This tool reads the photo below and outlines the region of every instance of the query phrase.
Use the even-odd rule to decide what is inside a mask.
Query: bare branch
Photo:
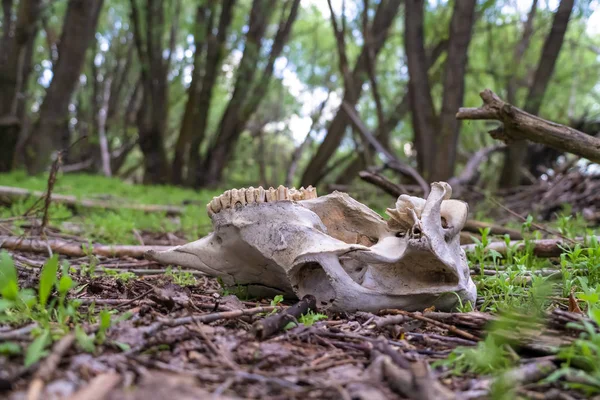
[[[507,129],[496,129],[490,132],[493,138],[508,142],[525,139],[550,146],[559,150],[572,153],[588,159],[593,162],[600,163],[600,139],[569,127],[548,121],[524,111],[510,104],[505,102],[490,90],[486,88],[480,95],[485,105],[479,108],[461,108],[456,115],[457,120],[474,119],[496,120],[502,122]]]

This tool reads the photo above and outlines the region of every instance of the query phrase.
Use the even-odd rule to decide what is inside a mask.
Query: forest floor
[[[34,197],[15,202],[0,197],[0,221],[0,245],[12,248],[0,255],[0,396],[12,399],[125,399],[200,398],[431,399],[520,398],[543,399],[582,399],[600,395],[600,246],[594,232],[581,218],[562,215],[542,229],[530,219],[518,224],[525,237],[524,246],[500,252],[488,248],[493,239],[486,230],[475,236],[475,246],[468,254],[472,275],[479,289],[475,308],[463,304],[459,312],[445,314],[434,309],[414,314],[391,309],[384,313],[324,314],[317,311],[306,312],[266,339],[257,338],[254,323],[289,311],[294,302],[247,298],[242,289],[224,290],[217,280],[189,271],[162,266],[125,251],[119,257],[92,254],[90,244],[171,246],[203,236],[212,229],[204,205],[217,193],[191,191],[167,187],[132,186],[107,178],[65,175],[57,179],[53,192],[102,201],[112,206],[95,209],[50,204],[48,224],[42,233],[44,204]],[[535,242],[547,233],[542,231],[556,232],[569,245],[559,249],[555,257],[536,257]],[[46,179],[16,174],[0,175],[2,185],[45,191]],[[178,216],[121,207],[127,204],[171,204],[182,208]],[[6,245],[16,238],[37,240],[27,251]],[[79,249],[65,256],[65,248]]]

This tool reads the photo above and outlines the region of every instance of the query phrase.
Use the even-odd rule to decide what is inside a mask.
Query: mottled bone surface
[[[165,264],[179,265],[200,270],[212,276],[220,277],[226,285],[246,285],[251,294],[271,296],[277,293],[300,297],[310,293],[316,297],[320,308],[341,311],[377,311],[383,308],[400,308],[408,310],[420,310],[433,305],[439,310],[451,310],[460,301],[475,301],[476,289],[470,277],[465,254],[460,247],[459,234],[467,218],[468,207],[464,202],[450,199],[452,189],[445,181],[431,184],[432,190],[427,199],[401,195],[393,208],[388,209],[389,220],[385,220],[376,213],[346,194],[337,192],[318,198],[314,188],[289,189],[282,186],[276,189],[233,189],[214,199],[206,206],[215,231],[199,240],[162,252],[148,252],[147,257]]]

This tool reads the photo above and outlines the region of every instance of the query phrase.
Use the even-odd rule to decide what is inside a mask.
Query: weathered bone
[[[207,210],[212,219],[214,232],[204,238],[164,252],[148,252],[147,257],[162,263],[198,269],[212,276],[220,277],[226,285],[247,285],[250,294],[271,296],[277,292],[299,297],[309,294],[316,296],[320,308],[348,311],[360,310],[373,312],[383,308],[402,308],[408,310],[419,310],[433,305],[440,310],[453,309],[459,300],[474,302],[477,292],[470,277],[465,254],[461,248],[459,234],[466,221],[468,210],[467,203],[451,199],[451,187],[445,182],[433,183],[430,195],[425,199],[404,195],[400,196],[394,209],[387,209],[388,222],[367,207],[343,193],[336,192],[318,198],[314,187],[289,189],[282,186],[266,190],[261,187],[227,191],[207,204]]]

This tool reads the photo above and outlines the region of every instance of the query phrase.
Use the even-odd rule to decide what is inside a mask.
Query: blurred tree
[[[3,14],[3,33],[0,43],[0,143],[0,172],[8,171],[13,168],[15,153],[20,131],[25,115],[25,95],[32,66],[33,48],[39,27],[39,15],[41,11],[41,0],[21,0],[17,6],[16,19],[13,13],[13,0],[6,0],[2,2]]]
[[[396,16],[400,5],[400,1],[381,0],[378,6],[370,28],[369,37],[373,39],[368,42],[364,42],[351,74],[348,62],[347,50],[345,44],[345,29],[338,29],[334,14],[332,13],[332,24],[337,43],[339,68],[344,79],[344,93],[342,101],[352,106],[357,104],[363,89],[363,85],[367,79],[366,72],[369,59],[374,60],[386,41],[388,32]],[[323,178],[326,166],[342,141],[349,121],[347,114],[340,107],[329,125],[326,136],[306,168],[301,180],[302,186],[315,185]]]
[[[556,62],[563,44],[565,35],[574,4],[574,0],[561,0],[553,21],[551,29],[545,41],[541,56],[523,108],[527,112],[535,115],[539,114],[545,93],[555,68]],[[505,160],[500,179],[500,187],[511,187],[519,185],[522,175],[521,169],[525,166],[525,162],[527,158],[528,144],[525,140],[510,144]],[[529,156],[533,161],[537,158],[534,153]],[[537,164],[537,160],[533,162],[533,169]],[[524,36],[528,33],[524,28]],[[536,4],[534,1],[534,8]]]
[[[79,77],[85,58],[85,54],[93,38],[100,13],[102,8],[103,0],[68,0],[61,36],[57,47],[58,57],[53,66],[53,76],[43,101],[40,107],[39,116],[26,142],[25,154],[28,173],[38,173],[44,170],[48,165],[52,152],[68,147],[70,143],[70,133],[68,127],[68,108],[73,94],[79,81]]]
[[[165,3],[159,0],[147,0],[144,7],[140,7],[137,0],[130,0],[131,8],[131,18],[138,57],[141,63],[141,81],[143,96],[143,106],[138,109],[137,116],[137,124],[139,132],[139,145],[144,155],[144,183],[167,183],[170,176],[168,159],[165,147],[165,140],[169,108],[168,73],[175,48],[179,13],[181,5],[181,0],[176,0],[175,4],[171,4],[171,25],[170,30],[167,21],[168,15],[165,9]],[[165,50],[169,56],[164,57]]]

